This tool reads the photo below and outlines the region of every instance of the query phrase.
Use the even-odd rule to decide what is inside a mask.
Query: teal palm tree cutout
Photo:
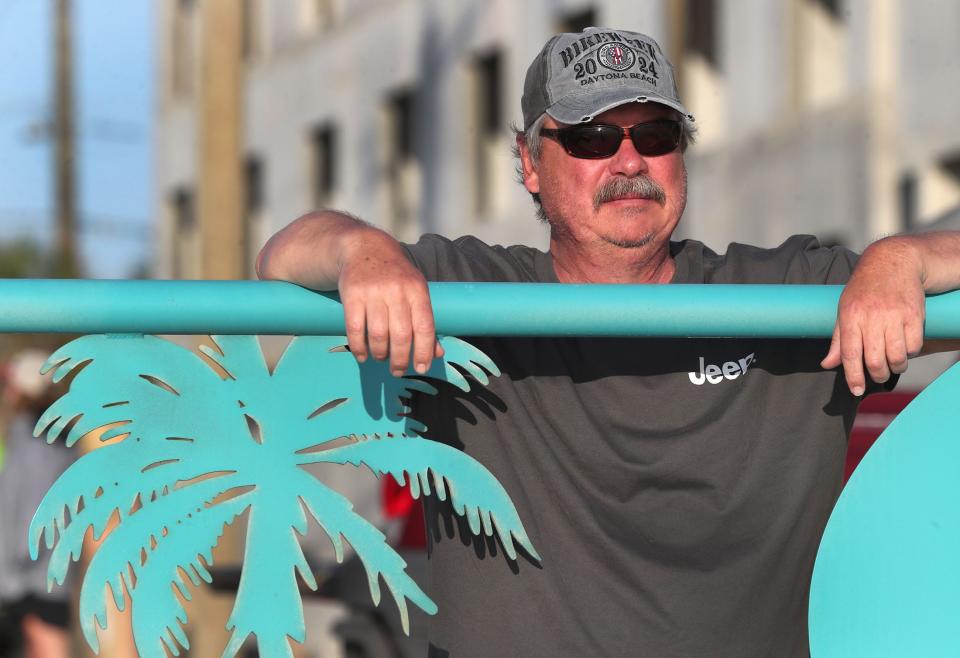
[[[292,656],[289,640],[304,641],[305,627],[297,577],[314,590],[317,586],[297,538],[306,533],[308,514],[318,521],[341,561],[346,540],[365,565],[373,601],[379,603],[381,577],[399,609],[404,629],[408,630],[407,600],[431,615],[437,607],[405,571],[405,563],[375,527],[353,512],[350,502],[309,474],[301,465],[321,462],[356,465],[409,482],[414,497],[433,493],[466,518],[474,534],[497,535],[509,557],[516,558],[515,544],[539,560],[505,489],[482,465],[458,450],[420,437],[426,426],[409,417],[405,400],[413,393],[436,394],[428,379],[446,381],[466,391],[470,386],[461,369],[485,386],[488,372],[500,375],[494,363],[476,348],[455,338],[442,338],[445,353],[423,378],[391,377],[387,363],[371,360],[359,365],[338,337],[294,337],[271,373],[255,336],[213,336],[215,348],[200,347],[206,358],[168,341],[150,335],[92,335],[72,341],[51,356],[44,371],[53,370],[55,382],[75,371],[69,391],[48,408],[34,430],[51,442],[62,436],[69,447],[88,432],[105,428],[101,440],[124,437],[80,458],[60,477],[43,500],[30,527],[30,553],[36,560],[42,539],[51,551],[48,576],[51,585],[63,583],[71,562],[78,560],[88,527],[98,539],[116,514],[120,521],[90,562],[80,593],[81,628],[91,648],[98,650],[97,626],[106,627],[107,587],[122,610],[125,590],[130,595],[134,638],[142,658],[163,658],[189,646],[183,627],[188,617],[173,588],[189,600],[190,586],[211,580],[212,551],[225,527],[245,512],[248,516],[244,565],[228,629],[233,632],[223,656],[234,656],[248,635],[255,634],[263,657]]]

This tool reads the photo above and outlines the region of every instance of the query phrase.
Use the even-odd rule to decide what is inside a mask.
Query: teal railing
[[[106,618],[106,590],[122,608],[125,588],[130,596],[135,637],[140,655],[161,657],[186,645],[186,613],[170,584],[189,599],[191,586],[210,579],[211,552],[226,524],[247,514],[245,565],[229,627],[234,633],[223,655],[234,655],[248,635],[255,635],[263,656],[290,656],[289,637],[302,642],[305,630],[295,572],[316,587],[293,530],[305,531],[308,514],[319,522],[342,557],[344,538],[364,559],[374,600],[379,602],[381,577],[406,623],[408,602],[430,613],[437,610],[375,528],[352,512],[350,503],[298,467],[311,462],[361,465],[410,483],[413,494],[448,497],[474,533],[498,534],[507,554],[538,556],[506,491],[482,465],[457,450],[418,437],[424,426],[406,415],[405,398],[413,392],[435,393],[431,379],[469,388],[463,368],[482,386],[498,368],[484,354],[451,335],[829,337],[841,287],[821,286],[430,284],[433,306],[446,353],[423,378],[392,377],[382,362],[359,364],[343,348],[342,310],[336,297],[277,282],[213,282],[0,280],[0,331],[88,334],[61,347],[44,367],[58,379],[71,375],[70,389],[42,416],[35,432],[71,445],[90,431],[115,440],[76,461],[50,490],[34,517],[29,540],[34,557],[44,544],[51,550],[49,579],[62,583],[90,526],[99,537],[115,513],[122,519],[93,557],[80,591],[81,628],[93,648]],[[960,369],[952,368],[923,392],[890,426],[845,489],[824,535],[813,577],[810,606],[811,650],[814,656],[946,655],[960,645],[956,616],[960,609],[960,517],[958,499]],[[960,338],[960,292],[928,298],[926,337]],[[296,335],[273,370],[268,369],[253,334]],[[149,334],[214,334],[202,356]],[[318,436],[354,438],[317,451]]]
[[[430,283],[438,331],[448,335],[534,336],[539,335],[829,337],[842,286],[774,285],[687,285],[661,286],[490,283]],[[339,302],[334,294],[316,293],[288,283],[241,281],[192,281],[0,280],[0,332],[72,333],[243,334],[318,335],[343,333],[343,319]],[[960,291],[929,297],[925,331],[927,338],[952,338],[960,336]]]

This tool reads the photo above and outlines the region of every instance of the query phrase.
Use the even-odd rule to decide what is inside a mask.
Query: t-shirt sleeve
[[[504,247],[499,245],[488,245],[475,237],[467,236],[453,240],[434,234],[425,234],[414,244],[402,244],[408,257],[429,281],[502,282],[537,282],[539,278],[537,271],[537,259],[545,254],[533,248],[521,246]]]
[[[767,249],[731,242],[725,255],[715,256],[705,263],[705,280],[710,283],[824,284],[844,284],[849,278],[859,257],[857,253],[840,246],[822,247],[816,237],[809,235],[797,235],[789,238],[778,247]]]

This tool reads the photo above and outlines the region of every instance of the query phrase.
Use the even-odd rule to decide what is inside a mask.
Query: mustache
[[[623,198],[641,198],[655,201],[662,206],[666,203],[666,196],[662,187],[656,181],[643,174],[629,178],[623,177],[611,178],[600,187],[595,194],[593,201],[594,209],[598,210],[603,203]]]

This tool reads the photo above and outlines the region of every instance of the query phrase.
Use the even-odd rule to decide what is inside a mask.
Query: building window
[[[246,59],[252,59],[259,55],[262,49],[261,36],[262,13],[263,9],[259,0],[241,0],[242,39],[241,44],[242,56]]]
[[[246,161],[244,166],[245,202],[245,213],[249,217],[259,213],[263,206],[263,165],[259,158],[251,156]]]
[[[390,129],[391,135],[390,139],[394,155],[399,160],[406,160],[414,158],[414,92],[406,90],[392,95],[389,101]]]
[[[582,9],[561,16],[557,23],[558,32],[580,32],[589,27],[597,26],[598,23],[596,10],[589,6]]]
[[[842,0],[811,0],[816,4],[820,5],[824,12],[833,19],[838,21],[843,19],[842,13],[843,11]]]
[[[917,220],[926,222],[950,212],[960,207],[960,152],[954,151],[943,155],[921,169],[918,178]]]
[[[176,0],[173,6],[173,15],[171,23],[171,47],[170,54],[171,76],[171,87],[174,94],[186,94],[191,92],[193,87],[194,61],[193,51],[194,43],[193,35],[195,19],[195,5],[194,0]]]
[[[177,278],[197,278],[199,273],[199,241],[194,194],[190,188],[182,187],[172,191],[169,204],[173,222],[171,253],[172,277]]]
[[[689,53],[701,56],[711,67],[718,68],[717,10],[715,0],[687,0],[686,27],[685,43]]]
[[[177,232],[183,233],[191,231],[196,228],[196,221],[194,197],[192,190],[181,188],[174,192],[173,197],[173,201],[175,221],[175,225]]]
[[[476,65],[480,96],[480,109],[481,117],[479,129],[483,132],[489,134],[495,134],[501,130],[503,117],[502,104],[502,58],[499,51],[494,52],[479,58]]]
[[[917,179],[915,174],[911,172],[907,172],[901,176],[898,186],[898,203],[900,211],[901,225],[903,231],[908,232],[913,230],[917,224],[918,201],[917,196]]]
[[[680,45],[680,55],[676,73],[685,105],[697,117],[699,146],[708,147],[724,139],[727,111],[726,82],[722,74],[722,36],[719,28],[722,23],[722,6],[714,0],[687,0],[678,6],[673,19],[681,22],[672,26]]]
[[[960,185],[960,151],[956,151],[941,158],[939,164],[940,167],[948,177],[952,180],[954,184]]]
[[[387,153],[387,174],[389,189],[389,208],[392,215],[392,230],[399,236],[413,227],[419,212],[420,184],[420,170],[416,145],[415,115],[416,93],[410,89],[404,89],[389,96],[386,106]]]
[[[329,124],[325,124],[318,127],[313,131],[311,139],[312,183],[313,197],[312,201],[315,208],[330,207],[336,186],[337,136],[335,128]]]
[[[244,261],[248,266],[247,276],[253,274],[253,267],[264,230],[264,209],[265,203],[264,166],[261,158],[254,156],[250,156],[245,160],[243,173],[244,183],[244,220],[242,230],[243,252],[245,256]]]
[[[497,184],[504,166],[503,154],[509,150],[504,142],[505,133],[502,90],[503,84],[503,59],[500,51],[493,51],[477,58],[474,65],[474,78],[476,118],[474,151],[475,151],[475,189],[474,208],[479,217],[487,217],[493,211],[497,210],[503,193]]]

